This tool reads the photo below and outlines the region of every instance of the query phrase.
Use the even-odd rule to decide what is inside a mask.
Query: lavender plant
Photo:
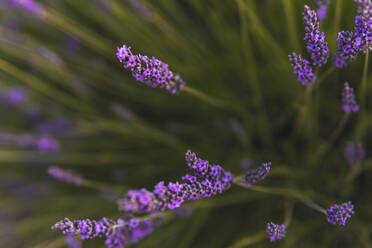
[[[371,214],[368,208],[372,202],[369,190],[371,162],[369,157],[370,115],[370,66],[372,4],[370,0],[339,1],[162,1],[134,0],[80,1],[5,0],[0,2],[0,130],[0,219],[0,247],[165,247],[295,247],[368,247]],[[165,88],[173,96],[151,88]],[[146,87],[133,83],[133,78],[138,81],[151,87]],[[182,158],[186,150],[186,170]],[[296,78],[305,87],[296,86]],[[199,157],[187,148],[204,155]],[[273,161],[263,163],[255,168],[259,161]]]

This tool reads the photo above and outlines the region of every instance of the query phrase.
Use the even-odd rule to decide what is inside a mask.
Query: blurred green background
[[[341,91],[346,80],[358,91],[362,77],[364,55],[344,69],[335,69],[313,90],[311,110],[304,107],[305,89],[296,79],[287,57],[292,52],[305,54],[302,13],[304,4],[317,8],[313,1],[293,0],[141,0],[60,0],[40,1],[46,10],[41,17],[13,6],[5,0],[0,6],[0,91],[16,86],[25,90],[29,97],[22,107],[1,106],[0,132],[5,133],[39,135],[32,122],[21,116],[25,107],[40,108],[46,120],[67,119],[71,126],[67,132],[53,135],[60,145],[60,151],[52,152],[1,145],[0,150],[0,247],[66,247],[61,232],[50,230],[50,226],[64,217],[99,219],[103,217],[118,218],[123,214],[117,211],[116,195],[90,187],[78,187],[54,180],[47,173],[47,166],[55,165],[78,172],[97,186],[103,186],[123,196],[128,188],[150,188],[159,180],[176,181],[187,172],[183,154],[188,149],[238,175],[244,173],[241,163],[249,160],[251,169],[266,161],[271,161],[273,165],[269,176],[260,185],[282,190],[280,194],[267,194],[233,186],[224,194],[194,203],[193,214],[186,218],[171,218],[152,234],[131,247],[329,247],[372,247],[372,217],[371,176],[372,160],[368,158],[372,121],[370,113],[371,101],[368,97],[364,113],[352,114],[339,137],[324,156],[319,155],[342,117]],[[233,112],[216,106],[187,92],[172,96],[164,89],[154,89],[135,81],[116,59],[116,48],[123,44],[131,46],[133,53],[154,56],[168,64],[171,70],[180,74],[187,85],[233,108]],[[351,0],[333,0],[328,10],[328,17],[320,24],[333,54],[336,50],[337,31],[353,29],[356,6]],[[350,200],[354,203],[356,213],[345,228],[328,224],[325,216],[296,201],[292,191],[311,198],[324,207]],[[363,142],[368,157],[351,181],[344,180],[352,170],[343,156],[346,141]],[[268,222],[282,223],[287,212],[293,214],[286,238],[273,245],[263,233]],[[83,247],[104,247],[102,239],[84,241]],[[331,55],[328,64],[320,70],[320,75],[332,67]],[[369,69],[367,93],[371,92],[372,77]]]

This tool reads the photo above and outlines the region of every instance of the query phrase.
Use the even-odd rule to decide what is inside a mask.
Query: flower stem
[[[362,78],[359,95],[359,98],[362,111],[362,115],[364,118],[366,111],[366,104],[367,86],[368,71],[369,53],[369,49],[366,50],[364,65],[363,71]]]
[[[249,189],[258,192],[266,193],[271,194],[280,195],[292,198],[297,200],[301,202],[305,205],[321,213],[326,214],[326,210],[319,205],[314,202],[308,197],[306,196],[301,192],[288,188],[269,187],[257,186],[249,186],[242,182],[242,177],[244,176],[237,176],[236,178],[235,176],[233,183],[241,187]]]

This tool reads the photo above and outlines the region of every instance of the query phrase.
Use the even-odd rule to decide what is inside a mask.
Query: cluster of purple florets
[[[286,235],[286,233],[285,228],[286,228],[284,224],[279,225],[272,222],[269,222],[267,225],[267,227],[266,232],[267,232],[269,236],[270,242],[275,242],[275,241],[283,239]]]
[[[117,57],[126,69],[130,69],[134,78],[139,81],[144,83],[152,87],[164,87],[172,94],[176,94],[180,92],[183,88],[185,84],[179,75],[174,73],[168,69],[168,65],[161,61],[153,57],[151,58],[141,55],[133,55],[129,46],[123,45],[122,47],[117,49]]]
[[[305,4],[303,15],[305,27],[306,34],[304,39],[307,43],[307,50],[310,55],[311,60],[313,65],[319,67],[327,63],[328,55],[328,48],[327,43],[325,40],[325,36],[324,32],[320,32],[318,17],[316,12],[312,10]]]
[[[291,64],[294,70],[294,72],[297,76],[297,80],[301,82],[303,86],[304,85],[310,85],[315,81],[316,77],[313,72],[309,61],[305,59],[300,55],[296,55],[296,53],[295,53],[288,55]]]
[[[343,110],[346,112],[358,112],[359,110],[359,106],[356,102],[353,88],[351,88],[347,82],[345,82],[344,87],[342,94],[343,106]]]
[[[361,51],[364,53],[368,50],[372,49],[372,0],[354,0],[358,6],[358,14],[355,18],[355,24],[354,31],[342,31],[338,33],[338,48],[337,52],[335,56],[335,63],[337,67],[343,67],[347,65],[347,62],[355,61]]]
[[[345,149],[345,157],[349,164],[352,165],[365,159],[365,151],[363,146],[361,143],[357,144],[352,143],[351,141],[347,143]]]
[[[330,0],[315,0],[315,2],[318,6],[317,14],[319,19],[322,20],[326,18],[327,14],[327,10],[330,3]]]
[[[204,198],[208,198],[218,193],[221,193],[228,189],[231,185],[233,177],[231,173],[226,171],[219,165],[211,165],[208,161],[197,158],[196,154],[190,151],[186,151],[186,162],[190,169],[194,171],[194,175],[187,174],[182,177],[183,183],[175,182],[176,183],[170,182],[166,186],[163,181],[162,181],[155,185],[153,192],[151,192],[145,189],[135,190],[129,190],[124,198],[119,201],[119,209],[130,212],[144,212],[151,213],[168,209],[174,209],[180,207],[185,200],[196,200],[202,197]]]
[[[301,82],[303,86],[304,85],[310,85],[315,81],[316,77],[313,72],[312,66],[320,67],[328,62],[327,61],[329,55],[329,51],[324,32],[320,32],[320,27],[317,14],[316,12],[312,10],[305,4],[303,15],[305,27],[305,35],[304,39],[307,44],[307,50],[310,56],[312,63],[311,63],[300,55],[293,53],[289,55],[289,59],[294,72],[297,76],[297,80]]]
[[[123,219],[118,219],[117,221],[107,218],[103,218],[98,221],[88,219],[82,220],[71,220],[67,218],[56,223],[51,229],[58,229],[62,230],[62,233],[66,235],[80,235],[81,239],[91,239],[97,237],[102,237],[106,238],[105,244],[106,244],[108,248],[120,248],[129,243],[136,243],[142,238],[150,234],[153,230],[159,224],[161,220],[157,218],[153,220],[149,219],[143,220],[139,220],[131,216],[127,216]]]
[[[262,163],[262,165],[255,170],[247,172],[244,177],[244,181],[248,186],[252,185],[265,178],[270,171],[271,163],[272,162],[268,162],[266,163]]]
[[[346,225],[346,221],[350,218],[351,218],[352,214],[354,214],[354,208],[353,204],[349,201],[349,202],[338,205],[336,204],[327,209],[326,212],[328,222],[329,222],[336,225]]]

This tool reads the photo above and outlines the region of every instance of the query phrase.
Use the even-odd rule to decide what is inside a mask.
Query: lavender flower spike
[[[349,202],[338,205],[336,204],[332,206],[326,210],[327,220],[329,222],[336,225],[346,225],[346,221],[350,218],[351,218],[352,214],[354,214],[354,210],[353,212],[354,207],[351,202],[350,200]]]
[[[359,106],[356,102],[353,90],[354,89],[349,86],[348,82],[345,82],[344,87],[342,94],[343,100],[342,98],[343,104],[343,108],[344,112],[358,112],[359,110]]]
[[[250,186],[262,180],[266,177],[270,170],[271,164],[271,162],[266,162],[268,163],[262,163],[262,165],[258,168],[257,169],[246,173],[244,177],[244,182],[249,186]]]
[[[105,237],[106,239],[105,243],[108,248],[122,248],[129,243],[136,243],[142,238],[150,234],[157,225],[159,218],[152,220],[148,219],[140,221],[131,216],[127,216],[123,219],[119,219],[116,221],[107,218],[103,218],[98,221],[86,219],[84,220],[74,220],[72,221],[67,218],[56,223],[51,229],[58,229],[62,230],[62,233],[66,235],[80,235],[81,239],[91,239],[97,237]]]
[[[201,197],[208,198],[219,193],[226,191],[231,185],[233,178],[231,173],[222,169],[222,167],[218,165],[211,165],[208,161],[197,158],[196,154],[190,151],[186,151],[186,162],[190,169],[194,171],[194,175],[187,174],[182,177],[183,183],[175,182],[176,183],[170,182],[166,186],[163,181],[162,181],[155,185],[154,190],[151,192],[146,189],[134,190],[129,190],[125,197],[118,202],[120,210],[131,212],[145,212],[150,213],[178,208],[186,200],[196,200]]]
[[[64,170],[57,166],[52,166],[48,168],[48,174],[56,179],[79,186],[83,184],[84,180],[81,176],[73,172],[68,170]]]
[[[272,223],[274,222],[269,222],[267,225],[267,227],[266,232],[268,233],[270,240],[270,242],[275,242],[275,241],[283,239],[286,235],[286,233],[285,228],[286,228],[284,224],[279,225]]]
[[[320,32],[319,23],[318,18],[316,12],[312,10],[306,5],[305,5],[303,14],[306,34],[304,40],[307,41],[307,50],[310,55],[313,65],[319,67],[327,63],[328,55],[328,48],[327,43],[325,40],[325,36],[324,32]]]
[[[352,141],[348,142],[345,148],[345,157],[349,164],[352,165],[365,159],[365,151],[362,144],[361,143],[357,144],[353,144],[355,143],[351,142]]]
[[[317,11],[317,15],[320,20],[322,20],[326,18],[327,14],[327,10],[330,3],[330,0],[315,0],[315,2],[318,6],[319,7]]]
[[[313,73],[312,71],[312,67],[310,66],[310,62],[305,59],[303,59],[301,55],[296,56],[296,52],[288,56],[291,64],[294,70],[294,74],[298,75],[297,76],[297,80],[301,82],[303,86],[304,85],[310,85],[315,81],[316,77]]]
[[[43,6],[33,0],[12,0],[12,3],[17,6],[21,7],[30,13],[42,18],[45,14],[45,10],[44,10]]]
[[[135,79],[148,85],[152,87],[165,87],[171,94],[175,94],[179,93],[183,88],[185,84],[179,75],[172,72],[168,69],[168,65],[157,59],[153,57],[150,59],[149,57],[140,55],[133,55],[129,46],[123,45],[122,47],[117,49],[117,57],[121,63],[125,66],[123,67],[131,70],[132,74]]]

